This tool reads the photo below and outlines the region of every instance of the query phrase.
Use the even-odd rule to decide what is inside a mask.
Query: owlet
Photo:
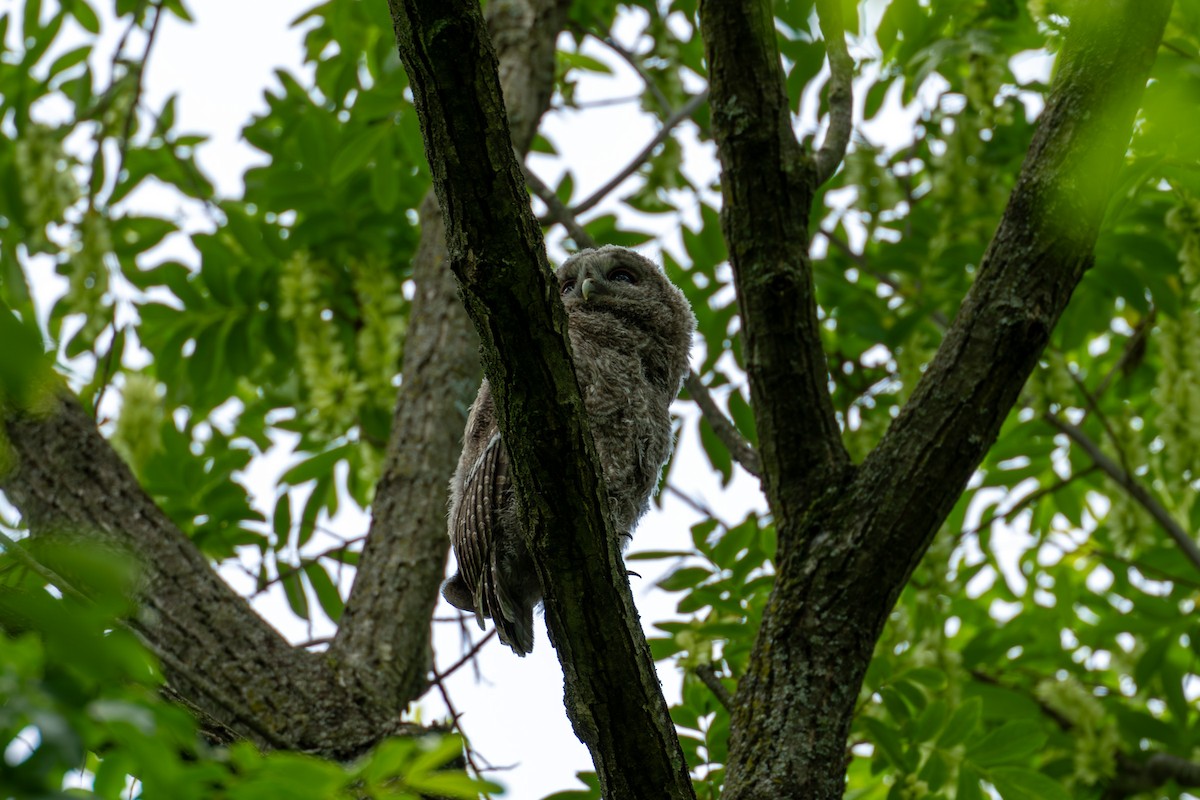
[[[635,524],[644,513],[673,444],[669,406],[678,393],[687,370],[691,339],[697,322],[685,298],[654,263],[627,249],[608,246],[575,254],[557,270],[556,277],[568,318],[570,340],[585,407],[608,493],[608,510],[613,528],[627,541]],[[509,472],[509,458],[497,426],[491,388],[485,379],[469,414],[461,456],[450,486],[449,534],[459,570],[443,584],[442,593],[452,605],[475,614],[482,629],[484,617],[493,619],[501,641],[522,657],[533,649],[533,610],[541,600],[541,590],[520,527]]]

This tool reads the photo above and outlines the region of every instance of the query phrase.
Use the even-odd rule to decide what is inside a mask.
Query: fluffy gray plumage
[[[678,393],[687,370],[695,318],[681,291],[669,282],[658,266],[630,250],[610,246],[578,253],[562,264],[556,275],[568,317],[570,339],[586,411],[604,476],[613,527],[626,540],[645,510],[673,444],[669,406]],[[533,610],[541,600],[541,590],[520,529],[508,467],[508,456],[498,430],[490,385],[485,380],[471,409],[464,436],[463,451],[450,487],[449,536],[460,568],[442,587],[443,596],[455,607],[474,612],[482,629],[485,616],[494,620],[501,641],[522,657],[533,649]]]

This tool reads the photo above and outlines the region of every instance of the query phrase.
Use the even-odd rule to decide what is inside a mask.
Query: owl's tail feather
[[[533,650],[533,612],[532,608],[519,609],[515,615],[516,619],[506,619],[502,616],[497,616],[494,620],[500,640],[522,658]]]
[[[476,608],[493,620],[500,640],[522,658],[533,650],[533,605],[514,598],[510,589],[505,583],[499,566],[494,560],[490,568],[482,574],[476,597]]]

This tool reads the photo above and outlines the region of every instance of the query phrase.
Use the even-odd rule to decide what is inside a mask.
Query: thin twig
[[[123,169],[132,132],[133,123],[137,115],[143,89],[145,67],[153,47],[163,13],[163,6],[164,0],[159,0],[153,4],[154,18],[148,31],[146,44],[141,58],[136,67],[136,75],[134,85],[132,102],[125,119],[121,137],[118,143],[118,162],[115,174],[119,177]]]
[[[664,122],[662,128],[650,142],[633,158],[629,164],[607,183],[571,210],[577,216],[594,207],[645,163],[651,156],[656,148],[668,138],[672,130],[693,115],[707,99],[708,94],[706,89],[693,97],[682,107]]]
[[[1145,564],[1136,560],[1124,557],[1112,552],[1096,547],[1093,542],[1087,548],[1085,552],[1092,555],[1101,560],[1117,563],[1129,568],[1135,569],[1147,579],[1189,587],[1195,591],[1200,591],[1200,582],[1192,581],[1167,572],[1157,567]]]
[[[636,55],[622,46],[610,37],[597,37],[601,42],[619,56],[636,71],[663,111],[668,113],[670,109],[670,102],[654,82],[651,75],[647,72]]]
[[[305,649],[316,646],[330,644],[334,638],[333,636],[328,636],[324,637],[319,637],[295,644],[295,647],[299,649]]]
[[[474,644],[466,654],[443,672],[439,673],[434,670],[435,682],[443,680],[451,675],[473,658],[474,658],[479,651],[496,633],[496,629],[492,628],[484,637]]]
[[[482,769],[475,759],[475,753],[468,739],[459,722],[460,715],[455,708],[440,678],[434,672],[434,682],[451,717],[454,727],[462,738],[464,755],[466,760],[476,775],[482,775]],[[480,789],[481,796],[487,800],[491,800],[491,796],[487,791]]]
[[[833,175],[844,158],[852,130],[853,95],[852,90],[853,62],[847,50],[845,39],[845,29],[839,0],[817,0],[816,6],[820,25],[825,40],[830,70],[830,77],[828,83],[828,99],[830,122],[823,141],[815,157],[817,185],[822,185]]]
[[[1140,358],[1145,351],[1145,340],[1156,318],[1157,308],[1151,307],[1149,311],[1136,326],[1132,335],[1126,344],[1121,356],[1118,361],[1106,374],[1097,386],[1093,394],[1098,398],[1106,392],[1118,372],[1127,370],[1131,362],[1136,358]]]
[[[1076,388],[1083,397],[1087,405],[1083,416],[1080,420],[1080,425],[1086,417],[1088,412],[1094,411],[1107,436],[1116,450],[1122,470],[1127,474],[1132,474],[1132,470],[1129,464],[1125,450],[1109,420],[1100,407],[1096,399],[1088,389],[1081,377],[1068,364],[1065,369]]]
[[[719,518],[713,510],[706,505],[685,493],[674,485],[668,482],[664,484],[664,489],[668,492],[674,495],[681,501],[694,511],[711,520],[715,520],[722,529],[727,530],[731,530],[731,526]]]
[[[732,457],[748,472],[756,477],[761,477],[761,462],[758,454],[744,439],[733,424],[718,407],[709,392],[695,372],[690,371],[685,378],[685,385],[690,397],[694,400],[716,435],[729,451]]]
[[[549,215],[553,221],[562,225],[577,245],[581,248],[594,248],[598,246],[596,242],[586,231],[578,221],[576,217],[558,198],[554,191],[546,184],[527,166],[522,164],[522,169],[527,185],[533,193],[537,197],[546,205]]]
[[[118,329],[115,324],[116,304],[113,304],[110,322],[113,330],[113,334],[108,351],[103,361],[103,372],[99,390],[93,401],[93,420],[98,422],[100,407],[107,391],[111,384],[113,373],[113,360],[117,345],[117,340],[124,328]]]
[[[732,713],[735,707],[735,702],[733,696],[720,680],[712,666],[708,664],[701,664],[694,669],[697,675],[713,693],[716,698],[726,710]]]
[[[1095,464],[1087,468],[1073,473],[1065,479],[1060,479],[1055,483],[1032,492],[1022,498],[1010,508],[1003,511],[998,510],[1000,505],[985,519],[972,529],[965,530],[960,534],[959,539],[967,536],[978,533],[999,519],[1009,517],[1013,514],[1019,512],[1044,497],[1053,494],[1074,482],[1083,478],[1099,470],[1099,466]]]
[[[1191,563],[1200,571],[1200,547],[1147,489],[1129,473],[1103,453],[1099,447],[1084,431],[1055,415],[1047,413],[1042,416],[1046,421],[1080,446],[1100,469],[1121,486],[1161,525],[1180,548]]]

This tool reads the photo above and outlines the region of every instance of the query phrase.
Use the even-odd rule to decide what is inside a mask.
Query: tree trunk
[[[786,459],[763,457],[769,496],[778,532],[777,578],[750,661],[735,698],[726,789],[728,798],[840,798],[844,791],[847,737],[862,678],[888,615],[907,580],[998,433],[1092,256],[1092,250],[1171,5],[1170,0],[1078,4],[1059,64],[1058,74],[1010,201],[972,287],[933,361],[882,441],[858,468],[831,472],[819,458],[808,475],[789,473]],[[739,30],[728,17],[770,19],[768,3],[708,3],[700,6],[713,78],[711,90],[726,202],[755,203],[766,179],[746,168],[752,154],[740,152],[763,134],[735,111],[752,101],[737,93],[750,84],[771,98],[783,95],[775,56],[761,56],[774,33],[764,28]],[[793,235],[781,224],[762,228],[751,218],[743,225],[724,225],[738,287],[776,287],[778,274],[807,274],[803,255],[789,256],[785,243],[762,240]],[[774,192],[791,190],[790,206],[808,208],[816,181],[795,181],[798,168],[790,144],[767,151],[775,160],[757,164],[756,171],[776,173]],[[758,347],[778,353],[817,347],[810,328],[796,323],[792,335],[783,329]],[[792,401],[772,391],[754,398],[760,433]],[[796,421],[794,436],[817,442],[818,423]],[[775,124],[778,136],[790,135],[790,121],[775,112],[760,121]],[[767,359],[746,359],[752,387],[756,372],[775,370]],[[801,367],[815,382],[824,375],[805,361]],[[797,260],[781,265],[760,253]],[[801,298],[811,293],[811,286],[792,291]],[[743,297],[745,314],[755,313]],[[741,212],[726,210],[728,221]]]

